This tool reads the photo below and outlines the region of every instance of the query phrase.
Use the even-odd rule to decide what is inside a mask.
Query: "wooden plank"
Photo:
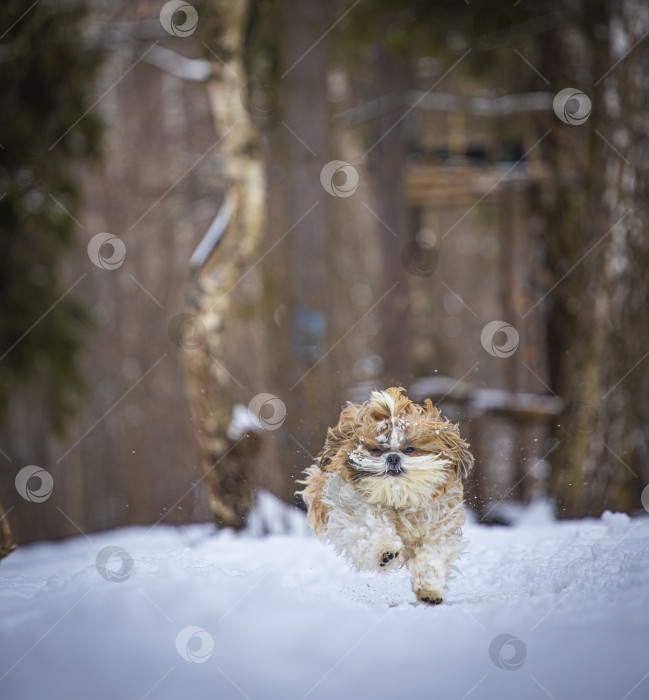
[[[437,206],[457,204],[470,204],[483,197],[488,199],[500,196],[504,187],[517,188],[525,188],[534,183],[546,184],[550,182],[550,172],[546,164],[540,161],[518,165],[512,169],[512,164],[491,165],[482,167],[460,164],[437,164],[409,165],[406,170],[406,194],[409,204],[416,206]]]

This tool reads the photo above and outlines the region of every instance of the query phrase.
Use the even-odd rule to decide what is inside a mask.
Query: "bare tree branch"
[[[191,59],[161,46],[155,46],[148,53],[144,59],[144,61],[161,69],[181,79],[193,82],[206,82],[212,75],[212,67],[210,61],[203,59]]]

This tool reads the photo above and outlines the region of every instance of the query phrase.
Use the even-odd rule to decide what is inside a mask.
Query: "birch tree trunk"
[[[213,62],[213,77],[207,87],[223,160],[226,188],[222,212],[226,224],[223,233],[197,274],[187,314],[180,318],[173,331],[182,349],[189,396],[198,435],[202,474],[209,491],[211,509],[218,525],[242,528],[251,503],[254,458],[261,448],[260,438],[250,431],[241,436],[228,432],[235,402],[242,399],[243,387],[224,365],[228,347],[228,322],[241,280],[257,254],[264,224],[265,206],[265,176],[256,130],[246,106],[247,79],[244,60],[245,34],[250,3],[239,0],[213,0],[212,9],[218,20],[218,30],[210,48],[221,60]]]

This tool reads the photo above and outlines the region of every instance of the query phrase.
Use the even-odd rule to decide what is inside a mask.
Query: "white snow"
[[[451,581],[447,604],[435,607],[414,603],[406,571],[390,574],[353,573],[345,561],[304,531],[302,514],[288,516],[284,523],[293,523],[295,534],[258,537],[251,533],[214,532],[210,526],[127,528],[56,543],[39,543],[21,548],[0,564],[0,699],[203,699],[377,698],[484,699],[598,699],[635,700],[649,696],[649,518],[606,513],[601,519],[555,523],[543,505],[520,513],[515,527],[466,526],[469,548],[460,562],[461,575]],[[95,564],[98,553],[109,545],[124,548],[124,581],[113,583],[100,575]]]
[[[231,420],[226,432],[227,437],[232,441],[236,441],[249,431],[258,432],[262,429],[259,419],[248,407],[238,403],[234,405]]]

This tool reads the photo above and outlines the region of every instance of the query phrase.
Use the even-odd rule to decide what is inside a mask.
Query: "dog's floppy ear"
[[[436,430],[436,436],[442,444],[444,452],[452,461],[455,472],[459,478],[466,478],[474,465],[474,458],[469,449],[469,445],[460,435],[458,425],[452,423],[443,417],[438,409],[434,407],[430,399],[426,399],[424,405],[426,414],[435,420],[439,420],[441,424],[439,430]]]
[[[343,446],[352,442],[358,437],[355,431],[355,421],[358,413],[359,407],[349,402],[343,409],[340,416],[338,424],[334,427],[328,429],[326,440],[323,449],[318,456],[318,465],[324,471],[329,471],[328,467],[338,452]]]
[[[465,440],[460,437],[459,432],[456,425],[450,425],[446,431],[446,436],[450,439],[451,447],[449,451],[453,460],[455,470],[458,477],[463,479],[467,477],[474,465],[474,458],[472,454],[469,450],[469,445]]]

